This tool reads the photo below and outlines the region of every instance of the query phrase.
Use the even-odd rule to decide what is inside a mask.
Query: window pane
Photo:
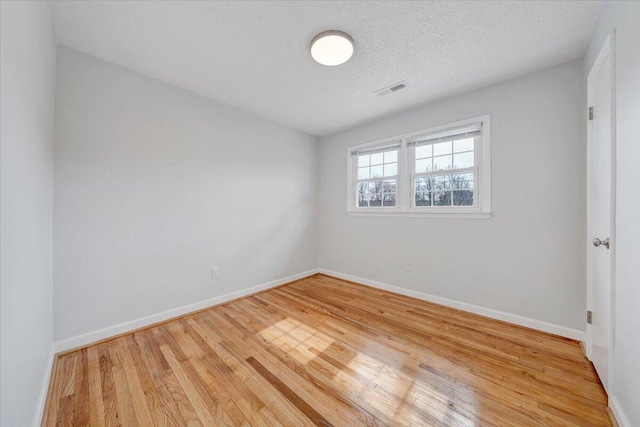
[[[395,193],[385,193],[384,195],[383,202],[383,206],[395,206],[396,204],[396,197]]]
[[[453,206],[473,206],[473,190],[453,190]]]
[[[358,183],[356,187],[357,201],[357,206],[359,207],[368,206],[368,192],[369,184],[367,183]]]
[[[383,165],[379,165],[377,166],[371,166],[371,178],[380,177],[384,176],[383,175]]]
[[[415,148],[415,155],[416,159],[418,159],[432,156],[432,146],[430,145],[422,145],[424,146],[419,146]]]
[[[415,191],[418,192],[422,192],[429,191],[433,189],[433,182],[431,178],[429,177],[424,177],[422,178],[416,178],[415,181]]]
[[[363,183],[358,183],[356,187],[356,191],[358,195],[365,194],[368,192],[369,185],[370,184],[365,182]]]
[[[393,176],[397,175],[397,163],[392,163],[390,164],[385,164],[384,167],[384,176]]]
[[[381,207],[382,205],[382,194],[380,193],[374,193],[370,195],[369,207]]]
[[[453,156],[449,155],[448,156],[444,156],[436,157],[433,158],[433,170],[447,170],[452,168],[452,157]]]
[[[474,166],[474,152],[465,152],[467,153],[455,154],[454,157],[454,168],[466,168]]]
[[[446,142],[439,143],[435,144],[432,144],[433,148],[433,155],[436,156],[446,154],[451,154],[452,152],[452,141],[448,141]]]
[[[434,176],[432,177],[433,181],[433,189],[436,190],[447,190],[451,188],[451,180],[449,175],[437,175],[439,176]]]
[[[433,201],[433,206],[451,206],[451,191],[436,191],[432,193]]]
[[[383,153],[376,153],[370,155],[371,159],[371,165],[375,165],[382,164],[383,162]]]
[[[431,193],[425,192],[427,193],[416,193],[415,196],[415,205],[416,207],[421,206],[431,206]]]
[[[428,159],[424,159],[416,160],[416,163],[415,172],[419,173],[423,172],[427,172],[432,170],[432,159],[430,158],[426,158]]]
[[[452,175],[452,189],[473,189],[473,176],[472,172],[467,174],[456,174]]]
[[[396,191],[396,182],[397,181],[393,180],[382,181],[382,191],[386,193],[395,193]]]
[[[465,139],[454,141],[454,152],[473,151],[474,149],[474,139],[472,138],[467,138],[469,139]]]
[[[358,156],[358,167],[369,166],[370,162],[370,155],[360,155],[362,156]]]
[[[384,163],[388,163],[397,162],[397,150],[392,151],[384,152]]]
[[[363,168],[358,168],[358,179],[366,179],[370,178],[370,168],[368,167],[361,167]]]

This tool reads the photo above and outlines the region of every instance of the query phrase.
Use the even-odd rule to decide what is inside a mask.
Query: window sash
[[[381,177],[369,178],[357,179],[354,181],[356,185],[356,187],[358,183],[367,182],[373,182],[382,181],[393,180],[397,182],[398,180],[399,175],[395,175],[391,176],[387,176]]]
[[[390,177],[374,178],[356,180],[355,184],[353,188],[354,201],[353,202],[356,209],[370,210],[371,209],[394,209],[398,208],[399,201],[398,198],[398,175]],[[380,182],[384,181],[393,181],[395,187],[395,191],[389,192],[382,191],[379,193],[373,193],[375,194],[379,194],[383,197],[381,201],[381,206],[358,206],[360,193],[358,192],[359,184],[364,183],[376,182]],[[384,206],[384,194],[394,194],[394,198],[395,202],[393,205]]]
[[[415,173],[411,174],[411,199],[410,203],[411,209],[422,210],[440,210],[448,208],[458,210],[460,209],[479,208],[479,170],[478,166],[473,166],[475,167],[460,169],[454,169],[443,171],[428,172],[422,173]],[[438,206],[434,205],[422,206],[416,206],[415,197],[417,193],[415,184],[416,178],[435,176],[444,176],[460,174],[467,174],[469,173],[473,173],[473,205],[442,205]],[[455,191],[460,191],[466,189],[457,189],[451,188],[447,190],[431,190],[426,192],[432,193],[439,192],[447,192],[451,193]]]
[[[437,176],[444,175],[461,174],[473,172],[477,171],[477,166],[472,167],[456,169],[452,169],[432,171],[418,173],[414,173],[411,175],[415,178],[430,176]]]

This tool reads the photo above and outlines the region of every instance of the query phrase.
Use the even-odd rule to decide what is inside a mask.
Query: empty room
[[[0,327],[0,427],[47,426],[453,426],[593,426],[640,427],[640,1],[151,1],[0,0]]]

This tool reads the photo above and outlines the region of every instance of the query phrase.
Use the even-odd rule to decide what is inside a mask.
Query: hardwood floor
[[[432,426],[609,426],[606,397],[590,363],[583,356],[578,342],[321,275],[315,276],[60,356],[55,363],[43,425],[106,426],[208,426],[221,425],[348,426],[393,425]]]

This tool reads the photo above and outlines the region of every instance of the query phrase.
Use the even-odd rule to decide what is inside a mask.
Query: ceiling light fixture
[[[330,66],[335,66],[343,64],[352,57],[354,50],[354,43],[352,38],[347,33],[336,30],[331,30],[320,33],[311,40],[310,49],[311,55],[315,61],[323,65]]]

